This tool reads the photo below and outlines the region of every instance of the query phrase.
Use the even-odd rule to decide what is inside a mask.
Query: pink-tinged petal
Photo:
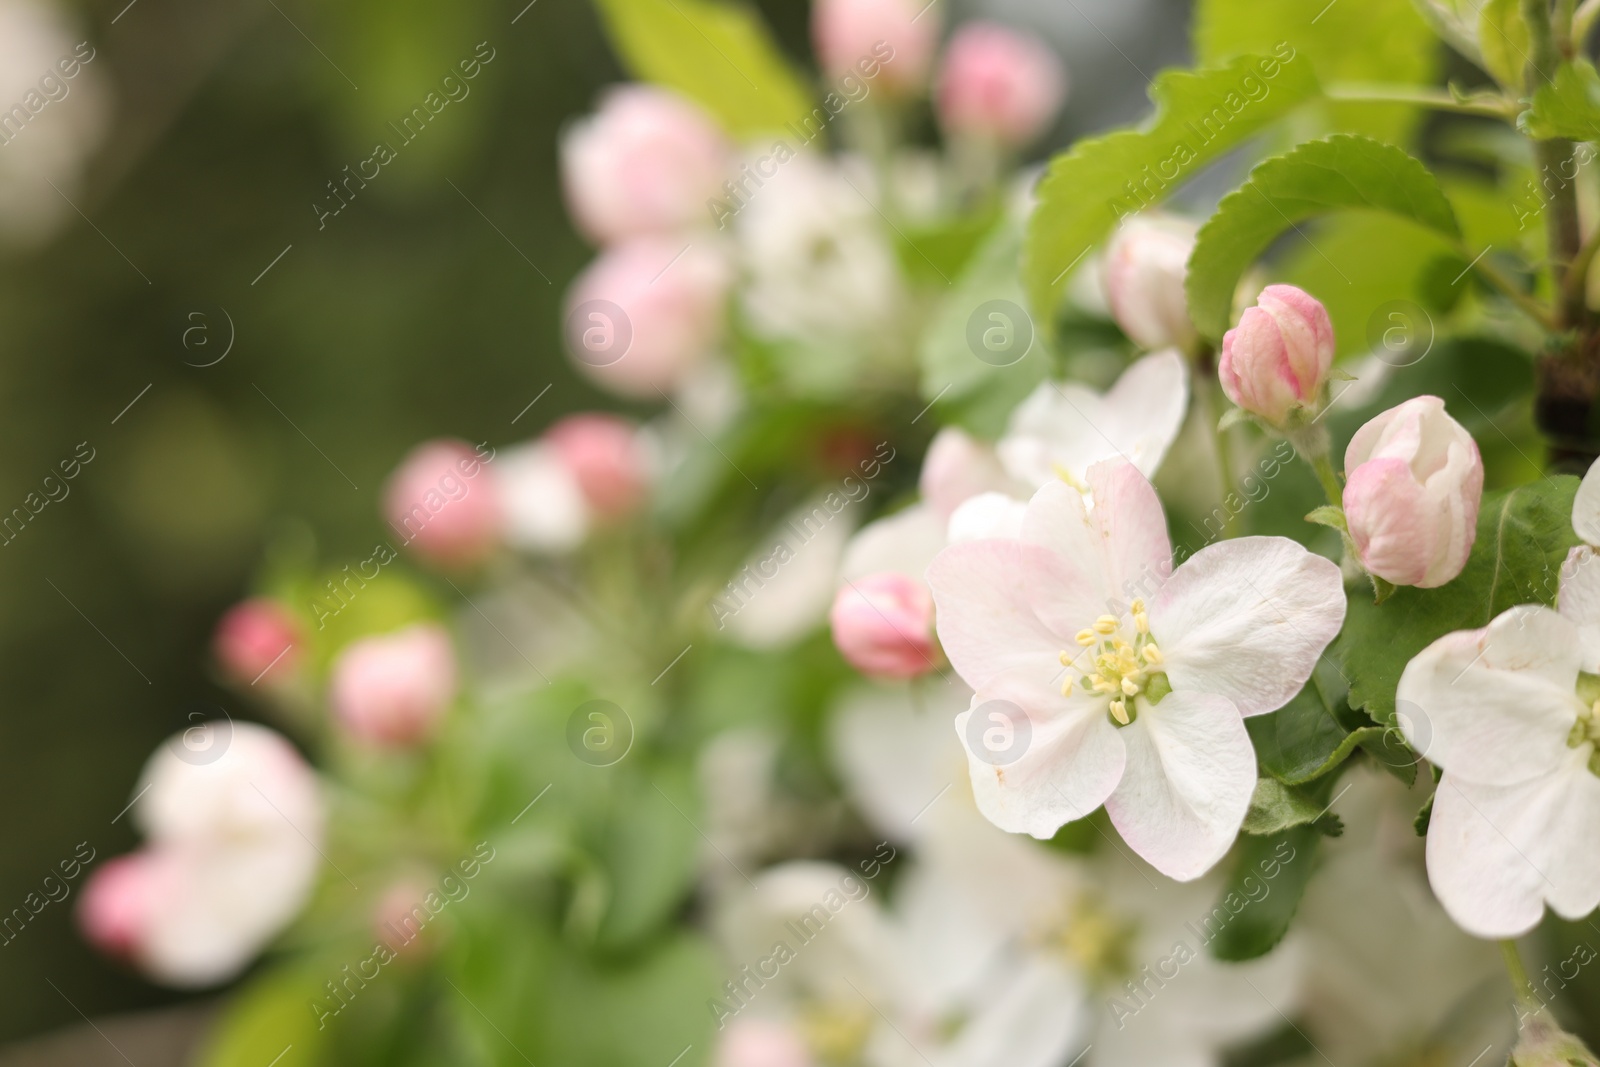
[[[1434,764],[1462,778],[1485,784],[1508,785],[1548,773],[1567,757],[1566,737],[1583,706],[1574,693],[1581,656],[1577,628],[1550,609],[1526,604],[1503,613],[1484,629],[1445,634],[1413,658],[1403,672],[1396,692],[1400,725],[1412,747]]]
[[[1188,363],[1176,349],[1168,349],[1138,359],[1128,367],[1105,397],[1105,410],[1114,413],[1113,423],[1122,430],[1117,434],[1121,455],[1146,476],[1153,475],[1180,431],[1188,409]]]
[[[1148,595],[1163,584],[1171,572],[1171,550],[1164,512],[1153,486],[1133,465],[1119,460],[1095,464],[1087,471],[1087,482],[1095,504],[1089,517],[1100,538],[1107,574],[1113,593],[1129,599]]]
[[[1001,829],[1048,840],[1065,823],[1083,818],[1105,803],[1124,773],[1124,743],[1107,717],[1104,702],[1082,697],[1070,701],[1058,700],[1055,714],[1041,715],[1026,706],[1033,687],[1012,677],[974,695],[972,707],[955,719],[955,729],[968,753],[969,768],[975,801],[982,814]],[[988,729],[1010,730],[1006,744],[1022,744],[1016,738],[1021,724],[1010,721],[1022,705],[1028,716],[1026,750],[1009,763],[994,763],[995,755],[973,745]],[[985,708],[992,700],[999,710]]]
[[[853,581],[868,574],[887,572],[901,573],[920,580],[929,565],[946,544],[944,518],[926,503],[919,503],[869,523],[853,535],[846,546],[840,566],[842,578]]]
[[[1227,697],[1245,717],[1265,713],[1283,706],[1302,688],[1322,653],[1342,627],[1346,606],[1339,566],[1282,537],[1245,537],[1217,543],[1202,549],[1178,568],[1149,605],[1151,632],[1165,657],[1168,675],[1175,690],[1210,693]]]
[[[1163,873],[1179,881],[1192,881],[1215,865],[1233,843],[1246,814],[1257,777],[1255,754],[1238,709],[1226,698],[1210,694],[1173,692],[1154,707],[1141,700],[1137,719],[1120,732],[1127,754],[1122,780],[1105,804],[1110,819],[1131,848]]]
[[[1573,513],[1573,527],[1578,536],[1588,544],[1600,546],[1600,460],[1596,460],[1583,477],[1574,500]]]
[[[1600,552],[1586,544],[1571,549],[1561,569],[1558,597],[1558,612],[1577,626],[1580,640],[1581,670],[1591,673],[1600,673]]]
[[[1600,780],[1587,770],[1588,746],[1569,751],[1565,765],[1556,772],[1513,785],[1486,785],[1465,781],[1447,771],[1436,792],[1426,848],[1430,885],[1454,921],[1469,933],[1483,938],[1508,938],[1523,935],[1539,923],[1545,902],[1566,919],[1583,918],[1600,902],[1600,855],[1593,846],[1600,832]]]
[[[994,540],[956,544],[942,551],[926,572],[937,610],[937,633],[951,663],[968,685],[977,690],[1001,673],[1020,669],[1033,677],[1050,678],[1060,672],[1059,653],[1066,646],[1030,608],[1029,591],[1040,575],[1052,572],[1052,557],[1047,550],[1018,541]]]
[[[1043,485],[1029,502],[1022,524],[1022,541],[1037,550],[1037,568],[1024,589],[1035,614],[1069,643],[1063,647],[1077,648],[1070,644],[1072,635],[1109,611],[1108,603],[1115,593],[1107,572],[1102,536],[1090,516],[1081,492],[1057,480]]]
[[[1399,585],[1421,585],[1435,553],[1434,542],[1438,531],[1429,499],[1404,460],[1392,459],[1372,459],[1351,471],[1342,498],[1350,530],[1362,564],[1373,574]]]

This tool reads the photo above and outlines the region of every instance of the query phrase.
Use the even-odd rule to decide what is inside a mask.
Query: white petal
[[[1243,537],[1207,546],[1177,568],[1149,606],[1151,631],[1165,657],[1174,689],[1214,693],[1229,698],[1245,717],[1270,712],[1284,705],[1303,687],[1323,651],[1342,627],[1346,604],[1339,566],[1282,537]]]
[[[836,593],[842,557],[856,520],[847,505],[834,509],[827,504],[834,494],[813,498],[768,532],[713,604],[713,613],[733,641],[748,648],[767,649],[787,646],[823,624]]]
[[[1070,636],[1064,640],[1041,621],[1030,606],[1030,587],[1058,569],[1049,551],[1017,541],[993,540],[956,544],[942,551],[927,571],[927,581],[936,601],[938,634],[951,663],[969,686],[977,689],[1004,672],[1023,671],[1039,685],[1046,685],[1061,672],[1058,653],[1072,644]]]
[[[495,477],[500,488],[505,515],[505,537],[513,546],[533,552],[560,553],[571,551],[581,543],[588,532],[591,520],[590,509],[573,474],[548,443],[534,442],[508,450],[495,466]]]
[[[874,827],[898,841],[915,840],[939,823],[947,802],[953,807],[960,799],[941,795],[965,773],[965,750],[951,734],[950,722],[969,706],[971,692],[953,678],[948,687],[931,680],[921,701],[929,706],[916,709],[905,685],[873,687],[847,697],[832,718],[832,751],[851,800]],[[936,808],[929,806],[939,796]]]
[[[1119,732],[1128,751],[1122,780],[1105,804],[1109,816],[1130,847],[1164,874],[1182,882],[1195,879],[1213,866],[1228,850],[1238,833],[1256,783],[1256,757],[1238,709],[1227,699],[1213,694],[1173,692],[1155,707],[1141,700],[1137,720]]]
[[[1021,539],[1027,508],[1027,503],[1000,492],[986,492],[970,498],[954,510],[950,517],[947,530],[949,543],[1000,538],[1007,539]]]
[[[1589,745],[1573,751],[1561,770],[1517,785],[1494,786],[1471,783],[1447,772],[1436,791],[1427,844],[1427,864],[1432,888],[1454,920],[1471,934],[1486,938],[1511,938],[1527,932],[1540,922],[1545,902],[1566,919],[1583,918],[1600,902],[1600,854],[1593,845],[1600,837],[1600,780],[1586,768]]]
[[[945,521],[930,505],[919,503],[889,516],[873,521],[856,533],[847,544],[840,569],[843,579],[852,581],[873,573],[901,573],[920,580],[933,558],[946,546]]]
[[[1573,514],[1573,527],[1578,536],[1586,543],[1600,546],[1600,460],[1596,460],[1583,477],[1574,499]]]
[[[1550,772],[1567,758],[1566,736],[1583,708],[1574,693],[1581,651],[1576,627],[1553,611],[1542,606],[1526,605],[1509,609],[1484,629],[1452,633],[1436,640],[1411,660],[1403,672],[1396,692],[1399,724],[1414,750],[1445,770],[1478,783],[1507,785]]]
[[[1596,566],[1600,553],[1587,544],[1571,549],[1561,569],[1558,599],[1559,613],[1578,626],[1581,652],[1581,670],[1591,673],[1600,673],[1600,566]]]
[[[983,706],[991,700],[1016,702],[1002,679],[993,691],[975,694],[972,708],[955,719],[955,729],[967,751],[974,798],[983,815],[1003,830],[1048,840],[1064,824],[1085,817],[1106,802],[1124,773],[1124,744],[1106,715],[1104,702],[1081,697],[1070,702],[1071,711],[1059,711],[1047,716],[1029,716],[1026,752],[1005,765],[989,762],[980,744],[987,729],[1016,729],[1016,725],[991,718]],[[980,740],[975,749],[968,729]],[[982,716],[976,724],[971,722],[974,715]]]
[[[1031,953],[1002,971],[952,1043],[933,1053],[936,1067],[1061,1067],[1080,1053],[1090,1036],[1090,1021],[1082,982],[1061,963],[1047,956]]]

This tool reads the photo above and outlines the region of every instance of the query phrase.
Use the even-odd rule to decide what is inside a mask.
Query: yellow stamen
[[[1143,612],[1135,612],[1133,617],[1136,628],[1139,634],[1146,635],[1149,633],[1149,624],[1148,615]]]
[[[1074,679],[1069,675],[1063,683],[1060,690],[1063,697],[1069,697],[1074,687]]]
[[[1115,616],[1109,615],[1102,615],[1096,621],[1094,625],[1094,630],[1103,635],[1109,635],[1115,633],[1119,627],[1119,621]]]
[[[1064,650],[1059,653],[1059,661],[1064,666],[1071,666],[1074,661],[1075,657],[1071,656],[1067,651]]]
[[[1124,695],[1130,697],[1135,695],[1140,691],[1138,686],[1130,677],[1123,677],[1121,681],[1121,689]]]
[[[1130,610],[1134,615],[1143,614],[1146,610],[1146,605],[1142,598],[1136,598],[1130,606]]]
[[[1098,639],[1096,635],[1091,629],[1085,629],[1078,632],[1075,637],[1075,642],[1081,646],[1088,647],[1094,645]]]
[[[1146,663],[1153,665],[1161,664],[1164,660],[1164,656],[1154,642],[1149,642],[1141,649],[1141,654]]]
[[[1124,700],[1118,699],[1110,702],[1109,709],[1112,716],[1120,725],[1128,725],[1130,721],[1126,711]]]

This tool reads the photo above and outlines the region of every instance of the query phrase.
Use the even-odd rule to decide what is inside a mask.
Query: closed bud
[[[376,745],[402,746],[415,744],[431,736],[455,699],[457,675],[456,658],[447,633],[438,624],[422,623],[388,634],[360,639],[343,650],[333,665],[331,695],[333,710],[346,730],[358,740]]]
[[[925,85],[940,30],[939,8],[922,0],[817,0],[812,9],[812,33],[818,59],[825,73],[831,77],[869,77],[868,71],[876,71],[869,81],[892,93],[915,93]]]
[[[1334,337],[1331,322],[1323,305],[1304,291],[1290,285],[1271,285],[1262,290],[1256,306],[1245,310],[1237,327],[1225,334],[1219,366],[1220,383],[1231,402],[1275,426],[1285,427],[1293,410],[1317,408],[1334,357]]]
[[[577,224],[593,241],[608,243],[632,237],[681,229],[705,219],[705,202],[720,195],[720,186],[731,170],[732,148],[708,114],[686,99],[664,89],[643,85],[629,85],[609,91],[595,115],[576,124],[561,140],[561,168],[566,197]]]
[[[799,1033],[788,1025],[774,1020],[759,1018],[740,1018],[728,1023],[718,1042],[713,1061],[714,1067],[812,1067],[813,1061]]]
[[[1433,588],[1454,579],[1464,567],[1474,541],[1483,485],[1483,469],[1478,447],[1469,433],[1445,411],[1444,402],[1437,397],[1420,395],[1370,420],[1352,437],[1344,459],[1348,479],[1342,496],[1347,523],[1361,562],[1369,572],[1394,584]]]
[[[385,513],[390,525],[406,546],[436,564],[448,567],[466,566],[483,560],[499,542],[502,509],[489,478],[482,476],[484,464],[478,453],[465,443],[453,440],[434,440],[418,446],[408,454],[390,478],[385,490]]]
[[[589,508],[596,517],[609,519],[623,516],[635,510],[642,502],[649,485],[649,456],[636,425],[623,417],[602,413],[581,413],[562,419],[547,431],[545,438],[571,472]]]
[[[838,592],[830,614],[834,643],[848,663],[868,675],[887,678],[911,678],[935,669],[939,658],[933,630],[934,604],[929,590],[922,582],[904,573],[884,572],[861,577],[845,584]]]
[[[1105,254],[1103,272],[1106,296],[1113,318],[1130,339],[1147,351],[1175,348],[1188,352],[1194,348],[1198,335],[1189,317],[1184,287],[1188,260],[1195,243],[1195,227],[1185,220],[1164,216],[1135,216],[1124,223],[1110,241]]]
[[[290,676],[300,657],[302,640],[299,623],[290,611],[277,601],[263,597],[243,601],[227,611],[218,623],[213,639],[213,651],[219,665],[233,681],[247,686],[261,679],[268,685]]]
[[[729,272],[721,254],[702,241],[684,242],[678,239],[641,238],[610,248],[584,270],[568,293],[568,346],[578,368],[602,386],[622,396],[659,401],[662,393],[676,389],[703,363],[722,337]]]
[[[940,122],[947,131],[989,137],[1009,147],[1025,145],[1042,133],[1064,101],[1067,85],[1065,67],[1053,51],[1037,39],[994,23],[980,21],[963,24],[950,40],[938,78],[937,101]]]

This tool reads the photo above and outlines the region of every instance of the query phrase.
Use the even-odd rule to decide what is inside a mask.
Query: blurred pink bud
[[[331,700],[335,713],[348,731],[358,739],[374,744],[403,746],[416,743],[431,735],[449,708],[456,691],[456,659],[447,631],[434,623],[420,623],[390,634],[360,639],[341,651],[332,669]]]
[[[1226,333],[1218,371],[1224,391],[1234,404],[1276,426],[1285,426],[1292,409],[1316,407],[1334,358],[1335,343],[1331,321],[1321,302],[1296,287],[1282,284],[1265,287],[1255,307],[1244,310],[1238,326]]]
[[[424,903],[429,895],[439,896],[434,886],[414,877],[392,884],[380,899],[373,913],[373,931],[379,941],[398,954],[408,950],[413,956],[427,951],[437,939],[426,935],[433,916]]]
[[[77,909],[78,923],[88,941],[107,955],[132,961],[140,952],[160,902],[174,888],[167,884],[169,871],[156,851],[139,851],[108,860],[92,871],[84,887]]]
[[[930,591],[920,580],[898,572],[883,572],[852,580],[839,590],[830,613],[833,641],[847,662],[867,675],[891,678],[911,678],[936,668],[939,656],[933,633],[934,605]]]
[[[602,518],[616,518],[635,510],[643,500],[649,483],[649,457],[640,439],[638,426],[625,418],[603,413],[580,413],[560,420],[548,430],[545,436],[574,477],[590,509]]]
[[[299,623],[292,613],[277,601],[263,597],[245,600],[229,609],[220,619],[213,637],[213,653],[225,672],[233,679],[244,684],[252,684],[272,670],[266,684],[290,675],[300,656],[302,641]]]
[[[937,102],[941,122],[947,131],[991,136],[1009,146],[1023,146],[1042,133],[1065,99],[1067,86],[1066,69],[1055,53],[1038,39],[995,23],[978,21],[961,25],[949,42],[938,79]]]
[[[714,1067],[811,1067],[812,1060],[802,1039],[794,1029],[780,1022],[758,1018],[734,1019],[720,1037],[714,1058]]]
[[[1112,316],[1127,336],[1143,349],[1153,351],[1170,348],[1190,351],[1199,337],[1189,317],[1184,286],[1188,259],[1195,245],[1195,227],[1185,220],[1164,216],[1136,216],[1123,223],[1108,245],[1103,268],[1105,291]]]
[[[812,9],[812,34],[819,61],[825,73],[833,77],[853,76],[892,92],[916,92],[925,85],[940,30],[939,7],[924,0],[817,0]]]
[[[1364,567],[1374,575],[1396,584],[1432,588],[1448,583],[1463,570],[1475,538],[1483,484],[1483,469],[1479,450],[1472,436],[1446,412],[1443,400],[1433,396],[1418,396],[1387,411],[1362,426],[1351,439],[1344,458],[1348,479],[1342,496],[1350,533]]]
[[[498,544],[502,519],[501,508],[490,478],[483,476],[485,463],[478,452],[461,441],[445,439],[426,442],[413,449],[390,477],[385,492],[386,519],[407,545],[434,563],[446,566],[463,566],[481,561]]]
[[[730,277],[724,259],[704,242],[641,238],[608,249],[582,272],[569,291],[567,303],[567,339],[569,351],[580,369],[601,385],[626,397],[654,399],[682,384],[718,344],[724,329],[724,303]]]
[[[720,188],[731,172],[732,148],[710,116],[690,101],[664,89],[645,85],[627,85],[609,90],[595,115],[576,124],[561,140],[562,177],[570,210],[582,231],[597,242],[606,243],[709,221],[706,202],[723,194]]]
[[[979,441],[955,427],[945,427],[938,432],[928,448],[919,478],[919,487],[922,497],[942,518],[948,518],[962,503],[979,494],[1008,487],[1010,483],[992,446]]]

